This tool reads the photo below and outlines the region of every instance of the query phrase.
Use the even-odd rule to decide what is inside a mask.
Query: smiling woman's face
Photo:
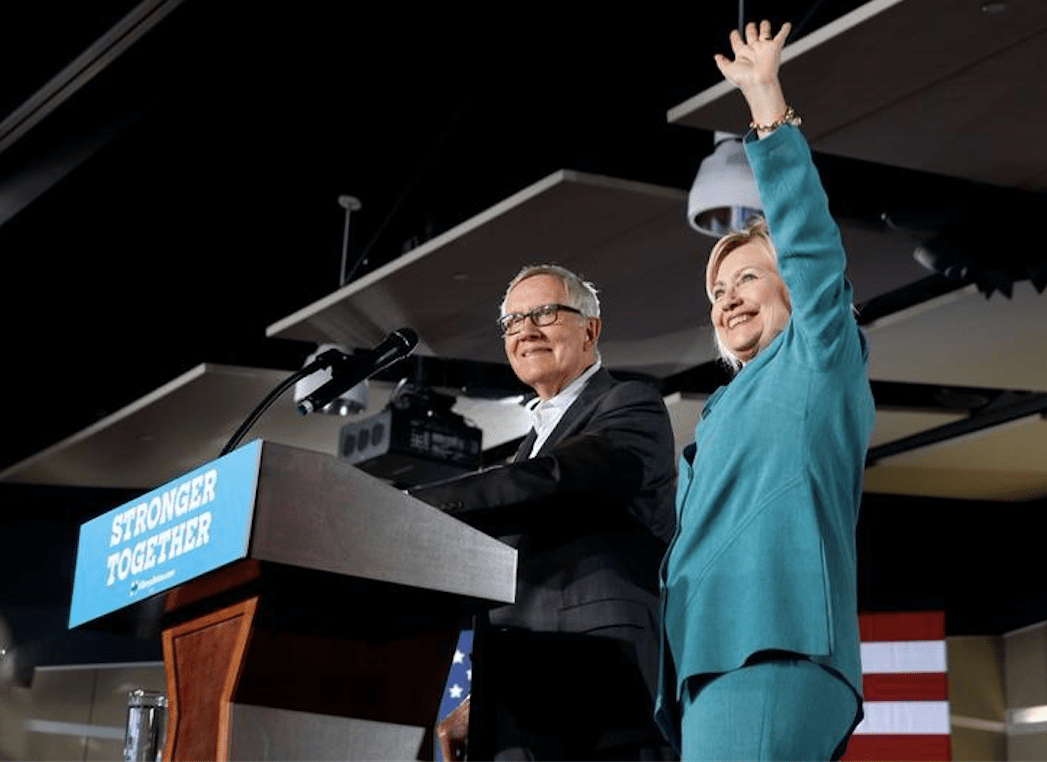
[[[711,289],[713,300],[711,315],[712,323],[722,345],[742,361],[749,361],[784,329],[791,312],[787,290],[778,272],[772,255],[759,243],[751,241],[732,250],[720,260]]]
[[[595,360],[595,343],[599,333],[599,320],[560,310],[554,323],[538,328],[530,318],[524,320],[520,331],[505,337],[505,351],[511,366],[520,380],[535,390],[541,398],[548,399],[556,394],[581,373]],[[504,306],[505,313],[525,313],[537,307],[549,304],[568,304],[566,288],[558,276],[539,274],[521,280],[508,294]]]

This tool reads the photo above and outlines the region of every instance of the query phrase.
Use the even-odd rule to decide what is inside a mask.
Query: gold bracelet
[[[802,119],[791,106],[787,106],[786,110],[782,117],[768,125],[760,125],[753,121],[749,125],[751,129],[759,131],[772,131],[785,124],[789,124],[798,127],[802,124]]]

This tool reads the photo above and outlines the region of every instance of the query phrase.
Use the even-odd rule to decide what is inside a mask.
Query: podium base
[[[427,760],[433,757],[433,729],[443,685],[460,630],[449,623],[395,634],[366,626],[372,617],[361,614],[359,629],[339,635],[293,632],[274,627],[270,610],[259,597],[254,597],[163,630],[164,659],[169,703],[167,742],[163,758],[169,762],[248,760]]]
[[[306,713],[233,703],[230,714],[231,722],[228,759],[233,762],[281,762],[285,760],[308,760],[318,762],[340,762],[347,760],[401,761],[418,758],[426,732],[424,728],[351,718]]]

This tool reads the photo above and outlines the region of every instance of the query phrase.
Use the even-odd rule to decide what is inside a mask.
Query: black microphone
[[[418,343],[418,337],[415,331],[407,326],[392,332],[379,344],[371,349],[349,355],[338,352],[336,357],[332,356],[330,364],[331,379],[306,396],[298,405],[298,412],[304,415],[320,409],[352,387],[369,378],[386,367],[410,354]]]

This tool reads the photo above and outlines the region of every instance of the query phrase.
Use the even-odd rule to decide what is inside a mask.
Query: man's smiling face
[[[560,310],[552,324],[538,328],[530,318],[525,319],[519,331],[505,337],[505,350],[511,366],[519,379],[533,388],[543,400],[554,396],[579,375],[595,360],[595,345],[599,332],[599,320]],[[521,280],[509,293],[505,301],[505,313],[525,313],[537,307],[550,304],[569,304],[567,291],[562,281],[554,275],[538,274]]]

